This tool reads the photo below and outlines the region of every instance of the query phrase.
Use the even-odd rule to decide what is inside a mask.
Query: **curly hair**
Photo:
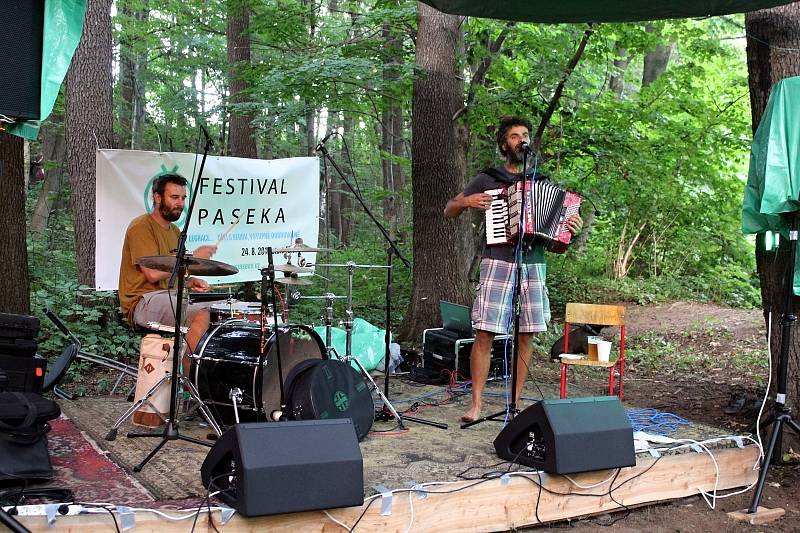
[[[172,173],[159,175],[153,182],[152,191],[153,195],[158,194],[163,197],[163,196],[167,183],[172,183],[184,187],[188,184],[186,178],[178,174]]]
[[[524,118],[516,116],[506,116],[501,118],[496,134],[496,139],[499,151],[505,157],[507,154],[503,147],[506,141],[506,136],[510,128],[517,126],[523,126],[527,128],[529,132],[532,130],[532,123],[528,120]]]

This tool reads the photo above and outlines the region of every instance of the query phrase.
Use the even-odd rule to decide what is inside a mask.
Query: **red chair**
[[[576,324],[593,324],[605,326],[618,326],[620,331],[619,354],[616,360],[604,362],[587,358],[577,359],[561,358],[560,398],[564,399],[567,395],[567,374],[569,366],[581,366],[607,368],[609,372],[609,395],[614,396],[615,370],[619,373],[618,397],[623,400],[623,386],[625,343],[625,325],[624,314],[625,310],[624,306],[572,303],[568,303],[566,307],[564,343],[564,351],[567,352],[570,326]]]

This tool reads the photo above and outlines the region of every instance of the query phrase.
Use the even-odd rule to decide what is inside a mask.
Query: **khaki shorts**
[[[161,290],[144,294],[136,305],[133,316],[135,324],[142,327],[147,328],[149,323],[156,322],[164,326],[175,326],[175,315],[177,299],[173,291]],[[188,305],[184,299],[182,309],[182,326],[188,324],[198,312],[203,312],[209,307],[210,303],[195,303]]]

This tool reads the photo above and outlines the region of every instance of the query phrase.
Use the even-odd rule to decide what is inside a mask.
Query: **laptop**
[[[459,334],[461,338],[472,337],[472,330],[471,311],[470,307],[440,300],[440,312],[444,329]]]

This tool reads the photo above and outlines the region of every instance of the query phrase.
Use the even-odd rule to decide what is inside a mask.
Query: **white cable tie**
[[[135,514],[132,508],[127,506],[116,506],[116,510],[119,516],[121,529],[122,531],[126,531],[134,528],[136,524]]]
[[[506,486],[510,483],[511,479],[511,478],[510,474],[506,473],[500,477],[501,482],[501,486]]]
[[[423,500],[427,498],[429,493],[425,490],[423,485],[413,480],[406,482],[407,486],[412,489],[413,493],[416,494],[418,500]]]
[[[744,448],[744,444],[743,439],[741,436],[734,436],[732,439],[736,444],[738,448]]]
[[[690,443],[690,448],[694,451],[698,453],[705,453],[705,451],[700,445],[696,443],[692,443],[691,445]]]
[[[58,516],[58,510],[61,504],[48,504],[44,506],[47,519],[48,527],[51,528],[55,525],[57,514]]]
[[[661,455],[657,449],[653,448],[650,448],[647,450],[652,457],[657,458],[661,457]]]
[[[392,502],[393,494],[391,490],[386,487],[382,484],[378,484],[373,486],[376,491],[380,493],[381,497],[381,516],[390,516],[392,509]]]
[[[224,525],[235,515],[236,511],[235,509],[228,507],[222,507],[220,510],[220,515],[221,524]]]

